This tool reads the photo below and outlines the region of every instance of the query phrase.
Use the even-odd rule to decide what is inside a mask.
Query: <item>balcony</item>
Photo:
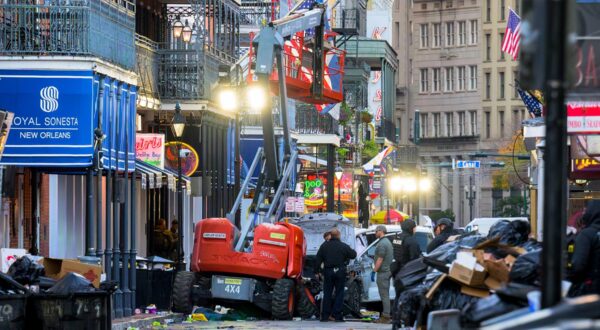
[[[300,134],[337,134],[338,130],[338,124],[330,115],[321,115],[315,110],[313,106],[307,106],[297,105],[295,121],[295,131]]]
[[[21,4],[25,1],[2,1],[7,3],[0,4],[0,54],[10,56],[88,56],[97,57],[130,70],[134,69],[136,60],[134,39],[135,29],[135,0],[73,0],[67,1],[47,0],[40,4]]]
[[[150,109],[158,109],[160,105],[160,99],[158,83],[158,68],[157,64],[158,54],[158,44],[155,42],[143,36],[136,34],[136,71],[138,78],[138,99],[137,97],[138,106]]]

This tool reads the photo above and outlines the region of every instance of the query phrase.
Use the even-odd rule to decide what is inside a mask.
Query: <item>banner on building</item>
[[[164,169],[165,145],[165,138],[164,134],[144,133],[136,133],[136,158],[161,169]]]
[[[384,40],[391,44],[392,42],[392,33],[391,29],[392,23],[392,11],[391,4],[385,1],[371,1],[367,9],[367,36],[375,40]],[[368,109],[373,118],[372,123],[379,127],[383,114],[383,108],[382,71],[371,71],[368,83]]]

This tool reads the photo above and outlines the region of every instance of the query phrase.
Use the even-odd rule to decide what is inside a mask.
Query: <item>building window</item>
[[[485,120],[486,134],[486,138],[489,139],[490,137],[490,112],[485,112]]]
[[[516,13],[520,14],[521,13],[520,10],[520,4],[521,0],[515,0],[515,9]]]
[[[513,87],[513,98],[517,98],[519,97],[518,92],[516,87]],[[513,81],[517,81],[518,79],[518,71],[513,71]]]
[[[458,91],[463,91],[465,90],[466,82],[466,67],[464,66],[460,66],[462,67],[458,67]]]
[[[522,123],[525,119],[525,109],[521,109],[521,121]]]
[[[490,74],[491,73],[487,72],[485,74],[485,97],[488,101],[491,97],[491,83]]]
[[[486,22],[490,22],[491,20],[491,0],[486,0]]]
[[[433,43],[433,47],[441,47],[442,43],[441,42],[441,24],[439,23],[434,23],[433,26],[433,38],[434,36]]]
[[[503,72],[499,72],[499,99],[505,99],[505,73]]]
[[[440,88],[441,82],[440,83],[441,75],[441,69],[439,68],[434,68],[433,71],[433,92],[440,92]]]
[[[428,25],[426,24],[421,24],[420,27],[420,36],[421,34],[420,43],[420,48],[427,48],[428,46]]]
[[[453,113],[446,113],[446,133],[448,137],[452,137],[454,133],[453,132],[453,125],[454,127],[453,118]]]
[[[486,61],[490,61],[491,59],[491,36],[489,33],[485,35],[486,51]]]
[[[394,48],[398,48],[399,40],[400,33],[399,24],[397,21],[394,25],[394,31],[393,40]]]
[[[504,60],[505,58],[505,54],[502,50],[502,44],[504,37],[504,33],[500,33],[499,36],[500,48],[499,46],[500,52],[500,60]]]
[[[426,68],[424,69],[420,69],[420,91],[421,93],[425,93],[428,92],[428,69]]]
[[[434,119],[433,126],[434,124],[433,131],[433,137],[437,137],[436,138],[440,136],[440,115],[439,113],[435,113],[434,115],[433,113],[433,121]]]
[[[513,119],[513,131],[518,131],[521,125],[520,116],[520,111],[518,110],[513,110],[512,121]]]
[[[476,65],[473,65],[469,66],[470,70],[470,74],[469,89],[472,90],[476,90],[477,88],[477,67]]]
[[[474,45],[478,43],[478,24],[477,20],[471,20],[470,23],[470,44]]]
[[[503,21],[505,20],[505,10],[506,12],[505,4],[505,0],[500,0],[500,20]]]
[[[461,46],[466,44],[466,22],[464,21],[459,21],[458,24],[458,45]]]
[[[454,46],[454,22],[447,22],[446,25],[446,46],[451,47],[449,46]]]
[[[471,130],[470,132],[472,136],[478,135],[477,134],[477,112],[475,111],[470,111],[470,120]]]
[[[466,118],[465,113],[466,112],[462,111],[458,113],[459,117],[459,123],[458,121],[459,129],[459,136],[464,136],[465,134],[466,123],[465,120]]]
[[[455,80],[454,73],[454,69],[453,67],[449,67],[445,69],[445,76],[446,80],[445,85],[445,90],[446,92],[450,92],[454,91],[454,78]]]
[[[504,136],[505,126],[505,122],[504,111],[499,111],[498,114],[499,118],[500,132],[500,137],[503,138]]]
[[[428,128],[429,130],[428,123],[428,114],[426,113],[422,114],[421,114],[419,118],[420,120],[420,137],[423,138],[427,137],[428,135]]]

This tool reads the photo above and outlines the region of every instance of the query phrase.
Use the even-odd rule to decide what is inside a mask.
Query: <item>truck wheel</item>
[[[295,292],[295,284],[293,280],[283,278],[285,279],[277,279],[273,287],[272,300],[272,304],[271,308],[272,312],[272,315],[275,319],[286,320],[292,319],[294,310]]]
[[[303,285],[300,285],[298,289],[298,296],[297,307],[296,309],[299,315],[304,319],[309,319],[313,316],[317,315],[318,311],[317,307],[316,302],[309,289]]]
[[[347,306],[349,307],[350,311],[346,311],[352,314],[360,314],[361,298],[361,289],[359,283],[356,281],[352,281],[348,287],[345,293],[345,301]]]
[[[172,300],[172,311],[175,312],[189,314],[191,313],[193,308],[192,293],[192,288],[196,279],[196,274],[192,272],[182,271],[178,271],[175,276],[173,287]]]

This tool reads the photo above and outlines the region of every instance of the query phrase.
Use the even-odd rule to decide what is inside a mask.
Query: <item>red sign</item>
[[[187,176],[193,175],[196,171],[199,165],[199,158],[198,154],[189,144],[182,142],[169,142],[165,144],[165,162],[166,167],[176,172],[178,170],[177,153],[177,145],[180,144],[181,146],[181,150],[187,152],[182,152],[181,159],[182,173]]]
[[[569,102],[567,105],[567,129],[568,133],[587,134],[594,134],[600,132],[600,102],[589,102]]]

